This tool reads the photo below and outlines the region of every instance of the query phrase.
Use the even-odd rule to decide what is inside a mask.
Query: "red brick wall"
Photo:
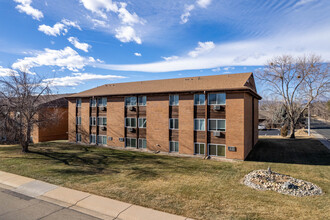
[[[233,159],[239,159],[244,160],[244,124],[245,123],[244,118],[244,93],[227,93],[226,96],[226,157]],[[237,152],[232,152],[228,151],[228,146],[232,146],[237,148]]]
[[[194,154],[194,98],[193,94],[187,94],[183,95],[183,94],[179,96],[179,153],[186,154]]]
[[[74,99],[69,99],[68,102],[68,138],[69,142],[75,142],[76,140],[76,100]]]
[[[147,118],[147,149],[152,150],[158,150],[166,152],[170,151],[169,150],[169,95],[160,95],[158,96],[148,96],[147,101],[147,108],[146,112]]]
[[[119,142],[119,138],[124,138],[125,136],[125,121],[124,123],[125,117],[125,112],[124,97],[108,97],[107,110],[107,135],[108,137],[112,137],[113,139],[112,141],[108,140],[108,145],[110,146],[125,147],[125,143],[120,141]]]

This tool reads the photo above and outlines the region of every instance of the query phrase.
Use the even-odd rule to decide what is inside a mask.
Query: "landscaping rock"
[[[270,170],[270,168],[267,170],[256,170],[251,172],[244,177],[243,183],[248,186],[255,189],[260,190],[272,190],[282,194],[291,195],[299,197],[316,195],[320,195],[323,193],[321,188],[314,184],[309,182],[291,177],[287,175],[277,173]]]

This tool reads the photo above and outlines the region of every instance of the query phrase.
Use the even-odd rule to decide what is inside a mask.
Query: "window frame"
[[[97,99],[95,98],[91,98],[90,101],[90,107],[97,107]],[[93,103],[95,100],[95,104]]]
[[[146,138],[138,138],[138,148],[141,149],[147,149],[147,142]],[[140,147],[140,139],[142,142],[142,144],[144,140],[145,142],[145,147]]]
[[[103,116],[98,116],[97,119],[97,123],[96,121],[97,125],[98,126],[103,127],[107,126],[107,117]],[[102,124],[99,123],[99,120],[102,119]],[[104,125],[104,118],[105,120],[106,123]]]
[[[205,131],[205,118],[194,118],[194,131]],[[197,121],[198,120],[203,120],[204,122],[204,130],[196,129],[195,124],[196,126],[195,121]],[[200,121],[199,124],[200,126]],[[199,126],[198,127],[199,129]]]
[[[136,128],[137,126],[137,121],[135,117],[126,117],[125,120],[125,127],[128,128]],[[135,126],[131,126],[132,123],[131,122],[132,119],[136,120],[135,121]],[[130,126],[127,125],[127,119],[131,120],[130,121]]]
[[[97,126],[97,117],[95,116],[90,116],[90,126]],[[92,123],[92,119],[94,118],[95,120],[95,124]]]
[[[133,148],[137,148],[137,143],[138,145],[137,140],[137,138],[133,138],[127,137],[125,139],[125,149],[126,147]],[[135,141],[135,147],[133,146],[131,146],[131,140],[134,139]],[[130,141],[130,146],[127,146],[127,142],[128,138]]]
[[[177,118],[170,118],[169,121],[169,129],[172,130],[178,130],[179,128],[179,119]],[[176,128],[171,128],[171,120],[174,121],[172,120],[177,120],[177,123],[178,127]],[[175,125],[175,121],[174,124],[172,125]]]
[[[169,105],[172,106],[179,106],[179,94],[172,94],[174,95],[169,95]],[[177,105],[176,103],[173,103],[175,104],[171,103],[171,97],[177,97]],[[175,102],[175,98],[173,99],[174,101]]]
[[[137,106],[138,101],[136,96],[129,96],[125,97],[125,98],[124,102],[125,106],[130,107],[131,106]],[[135,105],[133,105],[131,104],[131,100],[130,100],[130,104],[128,106],[126,102],[128,102],[125,100],[129,99],[132,99],[130,98],[135,98]]]
[[[226,105],[226,93],[222,92],[218,92],[220,93],[210,93],[208,95],[208,100],[207,101],[208,105]],[[210,95],[214,95],[215,94],[216,96],[216,103],[217,101],[217,95],[219,94],[223,94],[224,96],[224,104],[218,103],[214,104],[210,104],[210,99],[211,101],[210,96]]]
[[[179,141],[169,141],[169,152],[172,153],[179,153]],[[176,146],[174,146],[174,151],[171,150],[171,143],[174,143],[178,145]],[[176,152],[176,148],[177,146],[177,150]]]
[[[217,131],[226,132],[226,119],[218,119],[210,118],[212,119],[208,119],[208,131]],[[216,122],[216,130],[211,130],[210,128],[210,124],[211,126],[210,120],[223,121],[225,121],[225,126],[223,130],[219,130],[218,127],[218,122]]]
[[[137,102],[138,106],[146,106],[147,104],[147,96],[142,96],[138,96],[138,98]],[[141,97],[143,99],[145,97],[145,104],[141,103],[143,104],[140,104]],[[142,101],[143,101],[143,100],[142,99]]]
[[[77,98],[76,101],[76,107],[81,107],[82,103],[82,99],[81,98]]]
[[[226,157],[226,145],[224,144],[218,144],[208,143],[207,147],[208,145],[208,156],[224,157]],[[210,145],[215,145],[216,147],[216,152],[218,152],[218,146],[221,146],[225,148],[224,153],[224,155],[222,156],[223,155],[218,156],[220,155],[211,155],[210,152]]]
[[[82,120],[81,117],[82,116],[76,116],[76,125],[78,125],[76,126],[81,125]]]
[[[90,144],[95,144],[96,146],[97,142],[97,135],[95,134],[90,134]],[[94,138],[94,142],[92,142],[92,135]]]
[[[195,106],[200,105],[205,105],[205,94],[201,93],[197,93],[199,94],[194,94],[194,104]],[[196,96],[200,97],[198,96],[203,95],[204,97],[204,103],[202,104],[198,103],[197,105],[196,100]],[[200,98],[198,101],[200,102]]]
[[[106,107],[107,105],[107,97],[101,97],[97,98],[97,107]],[[99,100],[101,100],[101,104],[100,105]],[[104,105],[104,101],[105,99],[105,103]]]
[[[107,145],[107,136],[105,135],[97,135],[97,140],[96,141],[98,145]],[[99,138],[102,138],[102,143],[99,142]],[[104,139],[105,137],[105,143],[103,143]]]
[[[76,133],[76,141],[77,143],[81,142],[82,138],[81,133]],[[81,138],[78,138],[79,137]],[[78,140],[79,139],[81,140]]]
[[[139,118],[138,119],[138,128],[145,128],[146,128],[147,124],[147,119],[143,117]],[[144,120],[143,119],[145,120],[145,123],[143,123],[144,127],[143,126],[141,127],[140,124],[140,120]]]
[[[205,155],[206,151],[206,144],[204,143],[199,142],[195,142],[194,145],[194,154],[197,155]],[[202,154],[200,153],[201,145],[202,143],[204,146],[204,153]],[[196,145],[198,145],[199,151],[199,153],[196,153]]]

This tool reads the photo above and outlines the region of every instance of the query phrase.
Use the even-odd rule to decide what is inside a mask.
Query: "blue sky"
[[[55,92],[61,93],[78,92],[108,83],[220,74],[255,71],[273,56],[284,54],[300,55],[314,53],[321,56],[328,63],[330,59],[330,2],[326,0],[273,0],[269,1],[249,0],[224,1],[220,0],[136,0],[132,1],[86,0],[0,0],[0,76],[6,76],[12,70],[23,70],[39,74],[54,87]]]

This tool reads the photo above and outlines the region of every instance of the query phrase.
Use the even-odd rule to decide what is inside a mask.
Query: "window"
[[[106,126],[107,124],[107,118],[105,117],[98,117],[98,121],[97,122],[98,126]]]
[[[199,131],[205,131],[205,119],[194,119],[194,130]]]
[[[146,139],[138,139],[138,148],[142,149],[146,149],[147,147],[147,143]]]
[[[96,135],[95,134],[91,134],[90,137],[90,143],[92,144],[96,144]]]
[[[146,128],[146,118],[138,118],[138,124],[139,128]]]
[[[91,99],[90,100],[90,107],[96,107],[97,103],[97,100],[93,98]]]
[[[76,142],[81,142],[81,135],[82,134],[78,133],[76,135]]]
[[[212,131],[225,131],[226,120],[224,119],[209,119],[209,129],[207,130]]]
[[[215,144],[210,144],[208,145],[209,147],[209,155],[212,156],[225,156],[225,145]]]
[[[77,107],[81,107],[82,101],[82,100],[83,99],[80,98],[76,99],[76,105]]]
[[[170,95],[169,98],[169,105],[172,106],[178,106],[179,104],[179,95]]]
[[[205,95],[203,94],[195,94],[194,97],[194,105],[205,105]]]
[[[138,105],[141,106],[146,106],[147,98],[146,96],[139,96],[138,99]]]
[[[127,147],[137,148],[136,147],[136,139],[134,138],[126,138],[125,145]]]
[[[92,117],[94,116],[90,117],[90,126],[96,126],[96,117]]]
[[[125,121],[125,127],[130,127],[128,128],[132,127],[135,128],[136,126],[136,118],[126,118]]]
[[[177,118],[170,118],[169,125],[169,129],[179,129],[179,122]]]
[[[131,96],[133,97],[125,97],[125,106],[136,106],[137,101],[135,96]]]
[[[211,105],[225,105],[226,103],[226,94],[224,93],[210,93],[208,96],[208,104]]]
[[[106,145],[107,143],[107,136],[102,135],[98,135],[98,138],[97,143],[101,145]]]
[[[194,150],[195,154],[197,154],[204,155],[205,153],[205,144],[203,143],[195,143],[194,146]]]
[[[76,119],[76,125],[81,125],[81,116],[77,116]]]
[[[97,101],[98,101],[98,105],[99,107],[103,107],[107,106],[107,98],[105,97],[101,97],[103,98],[98,98]]]
[[[179,150],[179,142],[175,141],[170,141],[170,152],[178,152]]]

